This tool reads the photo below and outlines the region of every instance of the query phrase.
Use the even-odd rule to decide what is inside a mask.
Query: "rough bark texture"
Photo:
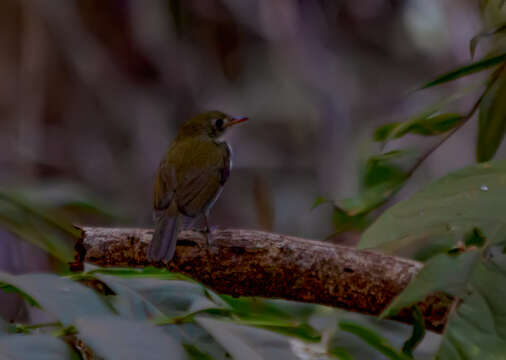
[[[219,292],[236,296],[254,296],[286,299],[327,305],[371,315],[379,315],[392,299],[404,289],[412,278],[421,269],[422,264],[406,259],[383,255],[372,251],[359,251],[355,249],[316,241],[251,230],[221,230],[213,233],[213,242],[211,248],[203,234],[186,231],[180,233],[175,257],[167,267],[171,271],[186,274]],[[74,270],[81,270],[84,262],[103,266],[140,267],[148,265],[163,267],[162,263],[148,264],[145,253],[154,231],[146,229],[96,228],[84,227],[82,237],[76,244],[76,258],[72,265]],[[427,328],[440,333],[443,329],[452,300],[443,294],[434,294],[419,305],[425,317]],[[411,311],[406,310],[397,315],[396,320],[411,322]]]

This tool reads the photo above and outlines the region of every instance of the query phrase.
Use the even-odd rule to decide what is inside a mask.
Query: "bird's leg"
[[[209,224],[208,220],[208,216],[207,214],[203,214],[205,226],[204,231],[203,231],[206,237],[209,249],[212,254],[216,254],[218,249],[213,232],[214,231],[213,227],[210,227]]]

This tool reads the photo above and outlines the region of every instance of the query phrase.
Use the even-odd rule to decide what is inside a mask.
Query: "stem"
[[[428,157],[470,120],[478,109],[484,97],[495,82],[498,78],[500,73],[506,68],[506,63],[503,63],[497,70],[493,72],[485,90],[484,91],[468,112],[463,118],[461,123],[449,132],[443,137],[433,146],[415,162],[406,174],[405,180],[401,185],[394,189],[388,197],[387,197],[380,203],[374,208],[378,208],[386,203],[392,198],[402,189],[402,184],[406,184],[405,183]]]
[[[59,322],[49,322],[47,323],[31,324],[27,325],[21,324],[15,324],[15,326],[16,332],[21,333],[31,330],[34,330],[42,328],[53,327],[61,327],[61,323]]]

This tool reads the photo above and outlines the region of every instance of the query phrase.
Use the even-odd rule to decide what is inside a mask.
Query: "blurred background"
[[[0,184],[6,194],[19,194],[75,223],[151,227],[152,188],[155,170],[182,122],[200,111],[216,109],[235,115],[249,116],[250,122],[227,133],[227,139],[234,150],[234,170],[210,218],[219,227],[251,228],[322,239],[333,233],[332,209],[323,207],[310,211],[315,198],[320,195],[335,200],[357,194],[361,165],[367,156],[380,150],[370,139],[374,128],[386,122],[403,120],[458,86],[459,82],[438,89],[414,94],[410,90],[457,65],[470,61],[469,40],[484,27],[476,0],[256,0],[2,0],[0,4]],[[402,198],[437,176],[474,161],[474,123],[469,123],[424,163],[398,197]],[[3,220],[0,233],[0,270],[16,273],[54,268],[54,261],[34,246],[16,239],[25,231]],[[18,302],[0,293],[1,315],[20,312]],[[412,138],[401,140],[414,148],[427,146],[426,139]],[[332,240],[353,245],[357,234]],[[473,101],[472,96],[455,106],[466,110]]]

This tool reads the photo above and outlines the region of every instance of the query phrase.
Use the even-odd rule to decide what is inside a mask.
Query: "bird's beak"
[[[249,119],[247,117],[243,117],[241,118],[236,118],[232,119],[227,123],[225,127],[229,127],[246,121]]]

